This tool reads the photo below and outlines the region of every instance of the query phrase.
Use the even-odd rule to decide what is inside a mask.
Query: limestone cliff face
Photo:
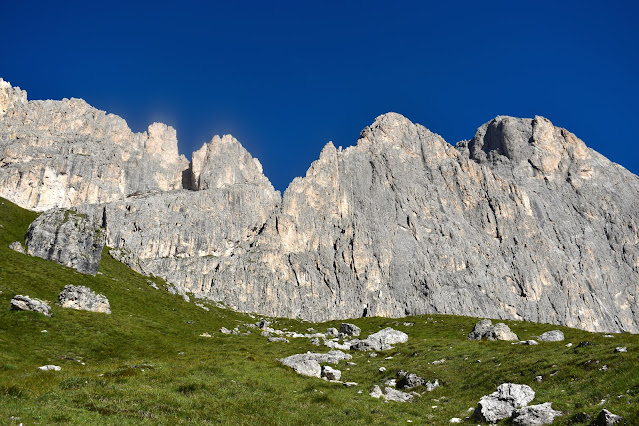
[[[176,131],[162,123],[153,123],[145,133],[133,133],[122,118],[93,108],[81,99],[65,99],[61,101],[27,101],[26,93],[0,80],[0,195],[26,208],[41,211],[54,207],[70,207],[85,203],[102,203],[122,199],[132,194],[171,190],[182,188],[182,173],[188,166],[188,161],[178,154]]]
[[[379,116],[361,135],[356,146],[341,150],[328,143],[303,178],[295,179],[281,198],[262,173],[261,167],[232,136],[217,137],[196,152],[182,182],[184,188],[164,193],[160,178],[133,180],[141,190],[132,191],[125,172],[125,189],[111,200],[106,197],[76,207],[106,227],[107,244],[118,258],[141,272],[162,276],[183,290],[201,294],[241,310],[316,320],[378,315],[395,316],[436,312],[557,323],[590,330],[639,332],[639,215],[639,178],[586,147],[576,136],[543,118],[523,119],[500,116],[479,128],[473,139],[451,146],[439,136],[395,113]],[[59,157],[46,158],[46,144],[31,149],[42,165],[58,172]],[[178,155],[164,144],[142,143],[144,155]],[[78,181],[94,187],[112,186],[104,176],[88,175]],[[40,132],[50,135],[50,144],[62,145],[61,138],[42,121]],[[28,188],[40,188],[40,199],[50,193],[42,175]],[[17,186],[14,199],[29,201],[28,190]],[[16,115],[24,102],[15,102],[3,118]],[[4,120],[0,129],[3,147],[10,133]],[[170,188],[180,188],[178,178],[167,180]],[[105,145],[118,145],[111,131]],[[24,140],[20,149],[27,153],[30,139]],[[3,192],[8,174],[1,170]]]

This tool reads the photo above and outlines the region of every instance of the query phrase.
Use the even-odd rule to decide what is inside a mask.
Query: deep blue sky
[[[302,176],[328,140],[344,147],[355,143],[361,130],[380,114],[394,110],[438,133],[451,143],[472,137],[477,127],[498,115],[529,117],[540,114],[577,135],[591,147],[634,172],[639,173],[638,127],[639,121],[639,8],[635,2],[544,1],[356,2],[254,1],[86,2],[5,1],[2,5],[0,76],[27,91],[30,99],[82,98],[94,106],[124,117],[134,131],[143,131],[154,120],[176,127],[181,151],[190,159],[191,153],[215,134],[232,133],[261,163],[276,189],[284,190],[295,176]]]

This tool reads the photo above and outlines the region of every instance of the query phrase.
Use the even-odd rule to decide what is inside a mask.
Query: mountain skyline
[[[3,7],[10,18],[0,31],[7,43],[0,65],[2,78],[28,91],[29,99],[82,98],[95,107],[123,117],[134,132],[143,131],[156,120],[176,127],[180,152],[188,156],[216,134],[232,134],[263,164],[264,172],[278,190],[283,191],[295,176],[302,176],[327,142],[346,147],[356,143],[360,131],[381,114],[395,111],[441,135],[449,144],[472,138],[477,128],[497,115],[525,117],[545,116],[558,126],[571,130],[592,148],[636,174],[639,169],[634,121],[637,111],[639,59],[636,50],[639,31],[630,21],[638,6],[622,1],[613,7],[587,3],[539,3],[536,7],[498,2],[480,5],[466,2],[444,5],[368,3],[366,8],[353,4],[327,3],[309,6],[286,2],[236,5],[187,2],[178,8],[167,2],[131,5],[116,1],[106,7],[71,1],[65,11],[44,2],[7,4]]]

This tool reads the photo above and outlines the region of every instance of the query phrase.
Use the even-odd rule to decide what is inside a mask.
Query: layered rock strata
[[[281,198],[262,173],[261,166],[231,136],[217,137],[194,154],[190,165],[171,148],[164,162],[143,141],[151,136],[131,133],[122,119],[95,110],[79,100],[28,102],[12,88],[0,100],[6,112],[0,119],[0,195],[30,209],[72,205],[106,226],[107,243],[123,261],[142,272],[162,276],[182,290],[207,296],[240,310],[319,321],[338,318],[439,313],[554,323],[596,331],[639,331],[639,216],[639,178],[585,146],[576,136],[541,117],[530,119],[499,117],[479,128],[473,139],[452,146],[437,135],[393,112],[379,117],[363,131],[356,145],[343,150],[327,144],[304,178],[295,178]],[[58,185],[45,169],[75,177]],[[174,146],[172,137],[161,136],[156,147]],[[128,165],[145,163],[144,167],[129,171]],[[63,111],[75,120],[60,120]],[[110,153],[105,163],[100,150]],[[108,163],[108,173],[98,172]]]

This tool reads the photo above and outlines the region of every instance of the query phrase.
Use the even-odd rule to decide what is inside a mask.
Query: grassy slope
[[[566,342],[523,347],[505,342],[468,342],[466,336],[476,322],[474,318],[433,315],[396,320],[380,318],[353,319],[366,335],[388,325],[409,333],[409,342],[370,359],[367,353],[352,353],[356,366],[339,365],[343,380],[359,382],[360,386],[352,388],[300,376],[279,364],[275,359],[309,350],[318,351],[305,339],[292,339],[290,343],[269,343],[255,331],[249,336],[221,335],[217,329],[257,321],[250,316],[212,307],[210,313],[162,290],[153,290],[146,279],[104,254],[99,275],[90,277],[41,259],[24,256],[7,248],[11,241],[23,241],[24,232],[36,215],[0,199],[0,398],[0,424],[12,424],[11,415],[27,424],[40,423],[111,424],[166,423],[303,424],[383,424],[396,423],[447,424],[450,417],[466,418],[466,410],[504,381],[528,384],[537,392],[533,403],[553,402],[553,407],[569,413],[555,424],[564,424],[580,410],[594,415],[604,407],[629,419],[628,424],[639,424],[639,336],[626,334],[610,338],[577,330],[540,324],[506,322],[523,340],[557,327],[565,332]],[[67,284],[85,285],[108,297],[113,314],[109,315],[63,309],[54,305],[51,319],[37,313],[9,311],[9,300],[18,293],[55,302],[59,291]],[[393,377],[399,368],[438,380],[443,385],[411,404],[385,403],[367,396],[371,387]],[[309,326],[321,331],[340,322],[316,324],[280,319],[274,327],[304,332]],[[36,367],[47,364],[61,365],[61,372],[40,372]],[[566,348],[564,343],[588,340],[594,344],[583,348]],[[615,346],[628,346],[628,353],[613,353]],[[544,375],[544,382],[533,381],[536,375]],[[446,361],[440,365],[429,364],[444,357]],[[415,322],[413,327],[402,326],[403,321]],[[198,337],[204,332],[214,335],[210,338]],[[378,371],[380,365],[388,368],[384,374]],[[153,279],[161,288],[164,282]],[[599,370],[606,363],[608,371]]]

